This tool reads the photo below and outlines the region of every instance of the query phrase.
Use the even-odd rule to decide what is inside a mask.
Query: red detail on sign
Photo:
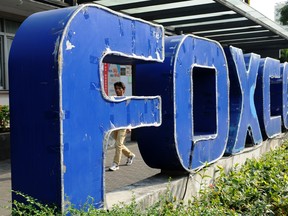
[[[104,63],[104,68],[103,72],[104,78],[104,90],[107,96],[108,94],[108,76],[109,64],[108,63]]]

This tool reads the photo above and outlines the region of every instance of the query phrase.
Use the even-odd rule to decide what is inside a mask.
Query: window
[[[18,22],[10,21],[11,20],[0,19],[0,91],[3,90],[7,90],[9,89],[8,80],[8,59],[10,50],[15,34],[21,24]]]
[[[12,21],[6,20],[5,19],[6,33],[8,33],[15,34],[19,27],[20,27],[20,23]]]
[[[5,83],[4,80],[5,75],[4,72],[4,55],[3,50],[4,46],[3,41],[3,36],[0,35],[0,90],[3,90],[5,85],[3,84]]]

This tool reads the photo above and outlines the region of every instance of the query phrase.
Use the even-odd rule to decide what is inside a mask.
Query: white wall
[[[0,105],[9,105],[9,96],[8,91],[0,91]]]

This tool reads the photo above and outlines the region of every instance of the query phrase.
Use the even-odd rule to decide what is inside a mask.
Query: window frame
[[[0,18],[0,24],[2,27],[0,30],[0,59],[1,57],[0,67],[1,71],[0,72],[0,91],[9,91],[9,80],[8,69],[9,71],[8,65],[9,55],[11,46],[9,47],[9,40],[11,40],[11,44],[12,45],[14,37],[15,37],[15,33],[8,33],[7,30],[7,26],[6,22],[8,21],[17,22],[17,21],[12,20],[3,18]],[[17,31],[21,24],[21,22],[18,22],[19,24],[19,26],[16,31]]]

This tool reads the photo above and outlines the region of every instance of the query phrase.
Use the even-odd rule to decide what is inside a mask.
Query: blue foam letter
[[[286,62],[282,64],[281,65],[280,67],[282,79],[282,111],[283,125],[287,130],[288,128],[288,63]]]
[[[225,149],[228,136],[229,124],[229,91],[228,70],[225,56],[222,47],[216,42],[190,35],[186,36],[176,36],[165,38],[165,59],[164,64],[153,64],[137,65],[136,72],[137,94],[142,95],[157,94],[161,95],[162,101],[162,125],[152,130],[148,128],[142,128],[138,130],[137,139],[141,153],[145,161],[149,166],[168,170],[183,170],[190,171],[197,168],[202,167],[204,162],[209,163],[218,159],[223,155]],[[155,71],[147,76],[145,71]],[[150,84],[148,88],[146,87],[148,80]]]
[[[225,152],[228,154],[236,153],[244,149],[246,140],[247,132],[248,131],[254,143],[258,144],[262,142],[262,137],[259,124],[255,106],[254,101],[254,94],[256,86],[257,77],[260,59],[260,56],[252,53],[244,56],[242,50],[231,46],[225,50],[229,68],[230,86],[230,120],[229,137],[226,150]]]
[[[155,25],[111,11],[96,5],[90,4],[77,7],[61,9],[34,14],[25,21],[18,31],[13,44],[10,57],[10,86],[12,163],[12,190],[21,191],[46,203],[54,203],[63,208],[68,200],[78,207],[85,202],[88,196],[94,197],[96,207],[102,207],[104,198],[103,165],[103,142],[105,134],[111,129],[128,127],[155,126],[161,123],[161,102],[159,97],[131,97],[116,101],[108,98],[104,93],[101,73],[102,61],[108,58],[118,63],[132,63],[134,59],[140,60],[163,61],[164,56],[163,43],[164,31],[162,26]]]
[[[277,60],[270,58],[260,59],[260,65],[258,75],[256,91],[256,97],[258,101],[256,105],[257,112],[261,129],[263,133],[262,132],[262,136],[266,135],[271,138],[281,133],[281,115],[272,116],[271,105],[271,94],[270,90],[271,84],[271,79],[280,78],[280,64],[279,60]]]

